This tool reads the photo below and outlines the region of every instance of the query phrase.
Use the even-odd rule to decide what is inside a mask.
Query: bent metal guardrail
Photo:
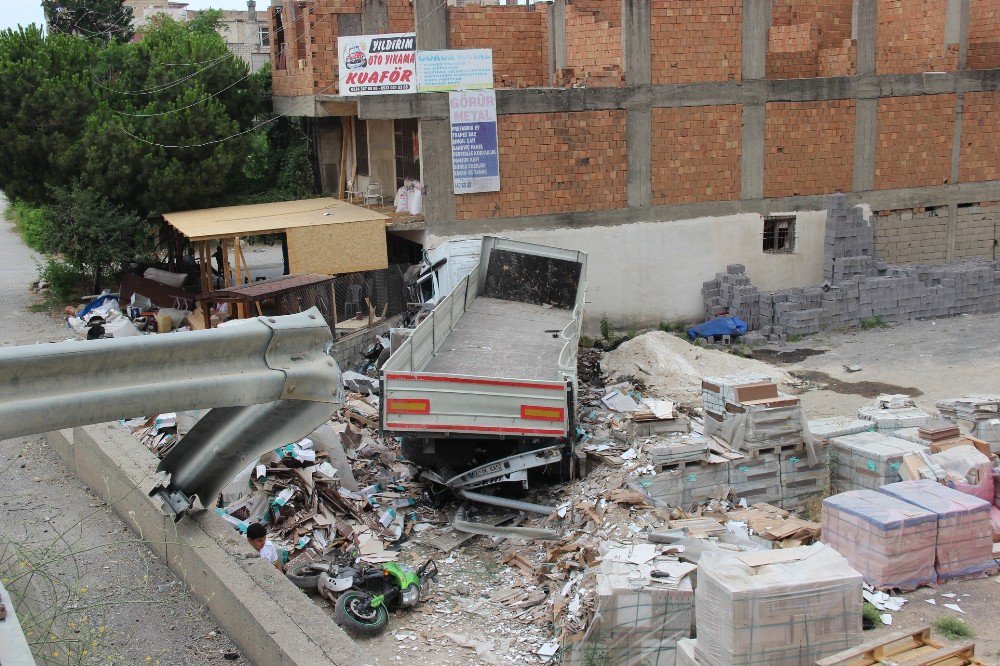
[[[261,317],[218,329],[195,332],[0,348],[0,439],[165,412],[212,408],[161,462],[157,471],[165,474],[158,491],[177,516],[198,498],[207,506],[231,477],[251,460],[268,450],[305,436],[330,418],[342,401],[340,371],[330,354],[332,334],[316,307],[303,313],[278,317]]]

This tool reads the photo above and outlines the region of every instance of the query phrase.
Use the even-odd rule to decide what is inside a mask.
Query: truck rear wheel
[[[417,466],[432,469],[436,467],[437,454],[424,452],[427,440],[423,438],[402,437],[400,441],[400,446],[401,452],[404,458]]]

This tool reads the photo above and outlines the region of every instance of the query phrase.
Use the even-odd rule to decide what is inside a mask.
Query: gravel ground
[[[8,205],[5,197],[0,192],[0,302],[3,306],[0,322],[0,346],[57,341],[70,337],[70,332],[63,321],[49,313],[32,313],[29,308],[39,302],[39,298],[29,292],[29,285],[38,278],[37,264],[42,263],[42,257],[24,245],[11,222],[2,215]]]

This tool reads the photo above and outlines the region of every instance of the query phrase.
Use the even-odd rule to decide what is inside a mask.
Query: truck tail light
[[[521,419],[556,422],[563,422],[566,409],[559,407],[533,406],[531,405],[521,405]]]

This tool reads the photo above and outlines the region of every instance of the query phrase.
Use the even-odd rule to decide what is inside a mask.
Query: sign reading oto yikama
[[[400,94],[416,92],[415,59],[416,50],[414,33],[399,33],[395,34],[348,36],[338,38],[339,68],[339,90],[341,95],[352,96],[374,94]]]
[[[421,51],[417,52],[417,92],[436,92],[489,89],[493,88],[493,62],[491,49],[464,49],[456,50]]]
[[[449,92],[454,193],[461,194],[500,191],[497,128],[496,99],[493,89],[475,92]]]

